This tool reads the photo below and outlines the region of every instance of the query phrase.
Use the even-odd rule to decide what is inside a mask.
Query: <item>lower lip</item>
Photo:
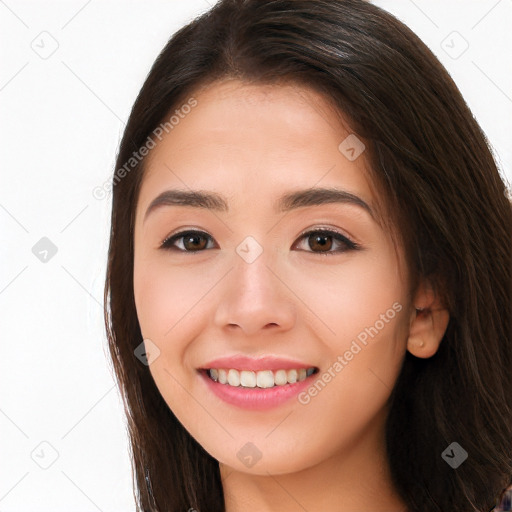
[[[282,386],[275,386],[271,388],[258,388],[236,387],[214,381],[207,375],[206,371],[199,371],[200,375],[208,387],[214,394],[225,402],[238,407],[251,410],[267,410],[278,406],[293,398],[310,385],[310,379],[317,374],[314,374],[308,377],[303,381],[291,384],[287,384]]]

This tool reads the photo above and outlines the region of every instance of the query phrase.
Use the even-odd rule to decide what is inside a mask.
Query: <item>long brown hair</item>
[[[365,142],[372,181],[386,205],[388,218],[402,238],[413,292],[420,277],[430,282],[450,312],[450,322],[437,354],[426,360],[407,355],[392,395],[386,433],[388,457],[394,484],[411,512],[487,512],[512,477],[512,209],[485,136],[448,73],[416,35],[389,13],[363,0],[220,0],[213,8],[175,33],[157,58],[135,102],[120,145],[114,177],[110,243],[105,291],[105,319],[111,357],[126,409],[133,467],[135,499],[139,510],[168,512],[194,509],[200,512],[224,511],[224,501],[218,463],[189,435],[163,400],[147,368],[133,353],[142,340],[133,294],[133,237],[134,215],[144,168],[144,158],[128,169],[125,164],[145,144],[153,130],[201,86],[228,77],[255,83],[296,83],[319,90],[350,123],[352,130]],[[454,441],[468,452],[468,459],[455,471],[440,455]]]

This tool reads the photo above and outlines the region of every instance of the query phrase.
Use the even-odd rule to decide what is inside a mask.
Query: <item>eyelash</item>
[[[347,238],[347,237],[336,231],[323,228],[316,229],[303,232],[298,239],[299,241],[314,234],[318,234],[333,237],[337,242],[346,245],[345,249],[339,249],[332,251],[303,251],[315,254],[333,255],[360,249],[360,245]],[[185,237],[187,235],[198,235],[211,240],[213,238],[203,231],[195,230],[185,230],[167,237],[161,244],[159,248],[166,250],[174,250],[186,253],[194,253],[203,252],[208,249],[189,251],[178,248],[174,245],[174,242]]]

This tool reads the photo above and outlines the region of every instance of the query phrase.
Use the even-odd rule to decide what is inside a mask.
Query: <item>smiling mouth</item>
[[[276,387],[280,387],[303,381],[308,377],[318,372],[318,368],[313,367],[303,368],[283,370],[283,369],[274,371],[270,370],[254,371],[244,370],[240,371],[236,369],[213,368],[204,370],[207,376],[215,382],[233,387],[248,388],[257,388],[264,389]]]

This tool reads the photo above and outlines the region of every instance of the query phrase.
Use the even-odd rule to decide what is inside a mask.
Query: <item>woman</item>
[[[512,479],[512,314],[512,213],[506,190],[482,132],[447,72],[421,41],[392,15],[362,0],[223,0],[175,34],[158,57],[135,103],[121,143],[113,183],[112,225],[105,296],[110,351],[127,410],[138,509],[177,511],[305,510],[447,512],[488,511]]]

